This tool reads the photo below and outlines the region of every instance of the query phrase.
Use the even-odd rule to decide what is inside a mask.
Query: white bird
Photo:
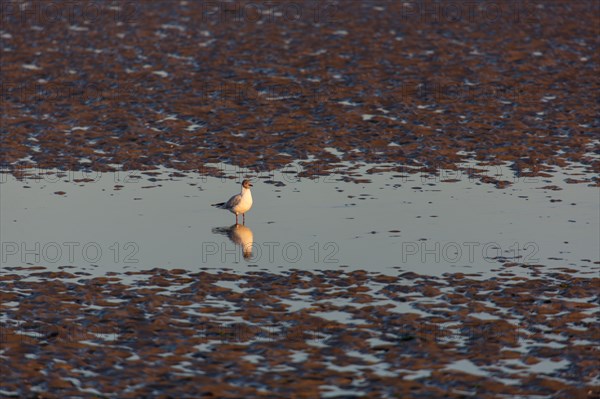
[[[214,204],[211,205],[219,208],[228,210],[236,215],[236,224],[238,224],[238,215],[242,213],[243,219],[243,224],[245,224],[245,213],[252,207],[253,201],[250,189],[253,185],[251,184],[250,180],[243,180],[242,185],[241,193],[233,196],[226,202]]]

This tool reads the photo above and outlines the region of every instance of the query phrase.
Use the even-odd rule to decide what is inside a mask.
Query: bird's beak
[[[253,184],[251,183],[248,184],[250,185],[248,186],[253,187]]]

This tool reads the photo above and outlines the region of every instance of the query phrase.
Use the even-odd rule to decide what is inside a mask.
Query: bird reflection
[[[229,227],[217,227],[212,229],[212,233],[226,235],[233,243],[242,247],[243,257],[247,260],[252,257],[253,237],[253,233],[251,229],[246,226],[237,223]]]

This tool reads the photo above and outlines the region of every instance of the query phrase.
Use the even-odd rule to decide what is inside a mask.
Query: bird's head
[[[251,182],[252,181],[245,179],[247,180],[243,180],[242,185],[242,187],[246,188],[247,189],[248,189],[253,186]]]

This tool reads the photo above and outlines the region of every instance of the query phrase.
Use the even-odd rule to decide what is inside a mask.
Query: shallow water
[[[598,189],[581,184],[565,184],[564,179],[577,176],[577,166],[557,173],[551,178],[511,178],[514,184],[501,190],[452,171],[444,171],[438,176],[394,173],[360,174],[369,167],[362,167],[357,173],[366,183],[343,182],[337,175],[308,179],[280,171],[255,179],[253,190],[254,206],[247,215],[245,227],[235,229],[236,243],[227,236],[235,225],[235,216],[229,212],[213,208],[210,204],[223,201],[239,191],[239,179],[207,177],[192,173],[172,175],[177,171],[102,173],[67,172],[61,179],[50,173],[37,180],[31,175],[19,180],[10,175],[2,174],[2,268],[35,264],[53,270],[72,268],[71,272],[82,271],[93,275],[157,267],[196,270],[200,268],[230,268],[239,272],[260,269],[276,272],[293,268],[307,270],[365,269],[390,274],[401,270],[433,275],[459,271],[487,275],[507,270],[505,266],[511,262],[544,266],[539,270],[566,267],[583,274],[597,273],[599,230]],[[494,174],[511,174],[507,168],[493,167]],[[511,272],[530,273],[529,268],[510,268]],[[242,246],[252,250],[251,256],[244,257]],[[441,182],[450,177],[457,177],[456,182]],[[544,188],[554,185],[562,190]]]
[[[434,390],[452,380],[457,392],[478,392],[478,384],[494,383],[497,390],[517,395],[574,386],[572,380],[594,387],[599,379],[591,364],[595,320],[598,314],[593,278],[598,276],[598,188],[566,182],[579,178],[582,168],[575,166],[554,172],[551,178],[514,178],[506,168],[492,167],[489,173],[514,182],[503,190],[445,169],[438,176],[392,172],[368,173],[369,165],[356,168],[354,175],[332,175],[309,180],[280,170],[254,179],[254,205],[243,226],[233,224],[233,214],[209,206],[237,192],[243,173],[229,173],[226,179],[168,170],[107,173],[66,172],[60,175],[31,170],[19,180],[10,174],[1,174],[2,289],[2,335],[7,348],[0,357],[22,364],[17,352],[23,343],[40,346],[52,340],[56,353],[27,354],[27,364],[61,360],[75,365],[75,371],[57,379],[72,392],[111,395],[116,386],[142,395],[152,386],[129,373],[98,386],[95,380],[102,372],[96,361],[69,355],[72,344],[95,350],[107,359],[120,356],[127,370],[158,361],[162,368],[152,377],[164,382],[163,372],[196,382],[215,366],[220,374],[232,355],[240,365],[228,389],[256,386],[258,390],[285,392],[287,388],[265,380],[249,383],[272,373],[313,376],[319,396],[359,395],[366,387],[359,381],[387,381],[367,388],[371,391],[404,383]],[[7,382],[0,394],[18,394],[19,388]],[[45,375],[32,389],[43,393],[48,385]],[[565,350],[577,361],[556,357]],[[340,378],[351,378],[351,384],[330,383]],[[189,384],[177,385],[185,393]],[[28,373],[18,369],[11,376]]]

